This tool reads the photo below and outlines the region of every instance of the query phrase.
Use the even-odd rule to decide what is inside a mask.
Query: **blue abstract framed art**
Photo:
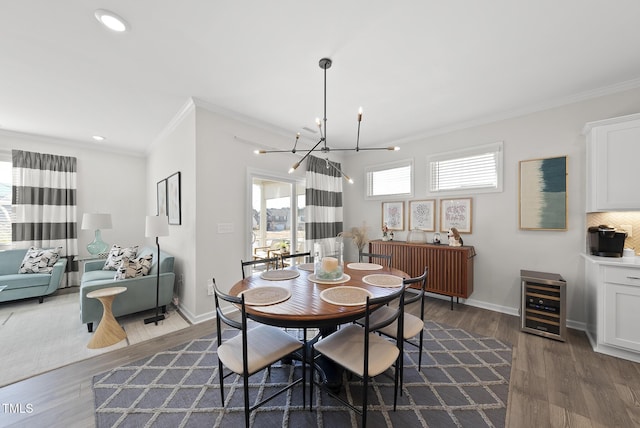
[[[520,161],[519,174],[520,185],[519,190],[519,223],[520,229],[527,230],[567,231],[567,156],[558,157]]]

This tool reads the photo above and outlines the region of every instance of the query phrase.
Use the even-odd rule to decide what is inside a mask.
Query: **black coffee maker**
[[[588,242],[590,254],[598,256],[609,257],[622,257],[625,240],[627,236],[627,232],[617,232],[614,227],[605,225],[588,227]]]

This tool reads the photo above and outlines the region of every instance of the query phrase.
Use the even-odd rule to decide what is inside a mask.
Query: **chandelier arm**
[[[331,61],[325,61],[323,66],[324,72],[324,115],[323,119],[324,125],[324,147],[327,148],[326,138],[327,134],[327,112],[326,114],[327,108],[327,70],[331,65]]]
[[[302,157],[298,163],[302,163],[313,151],[315,151],[319,144],[320,145],[324,140],[324,138],[321,138],[315,145],[312,149],[311,149]]]
[[[332,167],[334,169],[348,182],[352,184],[353,184],[353,180],[347,175],[339,168],[332,162],[327,159],[328,165]]]
[[[377,150],[396,151],[400,149],[396,146],[390,146],[388,147],[384,147],[366,148],[359,148],[360,151],[372,151]]]

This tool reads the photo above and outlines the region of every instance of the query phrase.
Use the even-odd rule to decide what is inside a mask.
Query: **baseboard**
[[[462,299],[461,301],[465,304],[471,306],[489,310],[514,316],[520,316],[519,312],[519,308],[516,308],[498,305],[491,303],[477,300],[473,299]]]
[[[215,319],[216,314],[215,310],[200,315],[196,315],[187,309],[182,305],[178,305],[178,308],[182,315],[192,324],[197,324]]]
[[[492,303],[481,301],[473,299],[460,300],[468,305],[480,308],[515,316],[520,317],[520,308],[516,308],[497,305]],[[585,322],[576,321],[567,319],[566,324],[567,328],[569,328],[581,331],[587,331],[586,324]]]
[[[216,311],[214,310],[201,315],[196,316],[185,308],[178,306],[178,308],[183,316],[192,324],[197,324],[208,321],[215,320],[216,316]],[[239,311],[236,307],[228,307],[222,310],[226,314]]]

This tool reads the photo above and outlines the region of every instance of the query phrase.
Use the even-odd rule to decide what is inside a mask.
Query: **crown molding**
[[[0,130],[0,135],[6,136],[12,138],[24,139],[37,142],[51,144],[51,143],[75,148],[84,150],[97,151],[144,158],[147,155],[142,151],[138,151],[124,148],[117,146],[107,146],[108,142],[97,142],[93,143],[81,140],[65,139],[44,135],[1,129]]]
[[[595,89],[576,94],[545,101],[520,108],[481,117],[467,121],[431,129],[421,134],[393,141],[389,144],[397,145],[411,143],[431,137],[445,134],[518,117],[584,101],[639,88],[640,86],[640,77],[634,79]]]

